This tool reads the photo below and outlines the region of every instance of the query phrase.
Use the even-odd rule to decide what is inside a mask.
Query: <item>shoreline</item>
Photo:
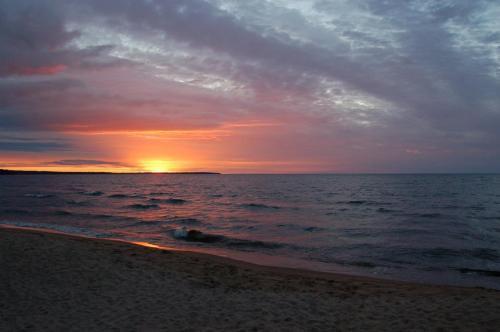
[[[458,288],[472,288],[496,290],[500,292],[500,284],[487,286],[481,285],[439,282],[435,281],[410,279],[395,278],[380,276],[376,276],[348,271],[338,271],[305,266],[296,261],[292,258],[287,258],[285,263],[274,260],[269,261],[266,257],[266,263],[255,262],[258,260],[253,256],[233,256],[229,255],[225,252],[210,250],[185,249],[163,245],[158,245],[148,242],[134,241],[102,236],[96,236],[66,232],[52,228],[39,228],[28,226],[19,226],[12,224],[0,224],[0,229],[10,229],[22,231],[28,231],[54,234],[71,237],[87,239],[91,241],[108,241],[153,248],[157,250],[165,250],[188,255],[200,255],[213,260],[221,260],[221,262],[236,265],[247,265],[254,268],[267,270],[277,272],[284,272],[300,274],[313,277],[317,276],[322,277],[330,277],[371,281],[383,283],[410,284],[419,286],[453,287]]]
[[[277,273],[303,276],[313,278],[319,277],[319,278],[365,282],[396,284],[436,287],[446,287],[472,289],[476,288],[500,291],[495,289],[482,287],[450,285],[408,281],[372,277],[345,273],[320,271],[311,269],[259,264],[234,258],[204,252],[157,245],[146,242],[134,241],[129,241],[120,239],[106,238],[97,238],[84,235],[65,233],[61,231],[49,229],[41,229],[30,227],[25,227],[6,225],[1,224],[0,227],[0,233],[3,229],[24,232],[48,234],[64,237],[107,243],[107,242],[123,244],[127,244],[132,246],[143,247],[155,250],[165,251],[176,254],[185,255],[196,258],[206,259],[219,263],[237,266],[243,268],[247,268],[259,270],[263,272]]]
[[[500,293],[500,289],[478,286],[473,286],[455,285],[425,282],[411,281],[383,278],[345,273],[324,271],[317,270],[298,267],[292,267],[260,264],[248,261],[207,252],[157,245],[148,242],[132,241],[104,237],[100,238],[78,234],[73,234],[53,229],[46,229],[0,224],[0,232],[4,229],[23,232],[27,232],[49,234],[65,237],[105,243],[107,242],[125,244],[133,246],[149,248],[154,250],[167,251],[172,253],[205,259],[219,263],[260,270],[264,272],[298,275],[314,278],[318,277],[328,279],[344,280],[348,281],[371,282],[382,284],[386,283],[389,284],[410,285],[428,287],[442,287],[470,289],[484,289],[496,291]]]
[[[491,289],[422,284],[289,268],[263,266],[209,254],[173,249],[154,248],[114,239],[99,239],[51,231],[0,226],[0,330],[51,330],[71,327],[75,330],[152,330],[269,330],[273,329],[306,330],[338,329],[371,330],[437,329],[452,330],[498,330],[500,326],[500,291]]]

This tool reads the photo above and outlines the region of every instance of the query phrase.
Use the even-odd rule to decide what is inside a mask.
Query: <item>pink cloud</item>
[[[9,66],[8,70],[9,74],[14,75],[21,75],[25,76],[38,75],[54,75],[66,70],[67,66],[62,64],[55,64],[57,65],[43,66],[34,67],[24,66],[19,66],[13,65]]]

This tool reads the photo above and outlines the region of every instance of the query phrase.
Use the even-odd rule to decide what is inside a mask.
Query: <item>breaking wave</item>
[[[246,249],[247,247],[248,249],[255,248],[276,249],[284,246],[283,244],[254,240],[240,239],[217,234],[205,233],[199,230],[195,229],[190,229],[183,227],[184,228],[177,229],[172,232],[174,238],[190,242],[211,243],[217,243],[227,247]]]

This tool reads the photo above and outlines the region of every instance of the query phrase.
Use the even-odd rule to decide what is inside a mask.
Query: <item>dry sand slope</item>
[[[311,272],[262,267],[206,255],[158,250],[114,241],[94,240],[63,235],[10,229],[0,229],[0,331],[217,331],[221,330],[240,331],[320,331],[331,330],[384,331],[500,331],[500,292],[492,290],[417,285]]]

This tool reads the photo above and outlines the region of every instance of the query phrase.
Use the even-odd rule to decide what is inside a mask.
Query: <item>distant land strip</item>
[[[16,170],[0,169],[0,175],[41,175],[46,174],[50,175],[63,174],[73,174],[77,175],[86,174],[101,174],[124,175],[129,175],[152,174],[177,174],[190,175],[188,174],[197,175],[216,175],[222,173],[214,172],[122,172],[124,173],[118,172],[95,172],[73,171],[69,171],[65,172],[61,171],[42,171],[20,170]]]

